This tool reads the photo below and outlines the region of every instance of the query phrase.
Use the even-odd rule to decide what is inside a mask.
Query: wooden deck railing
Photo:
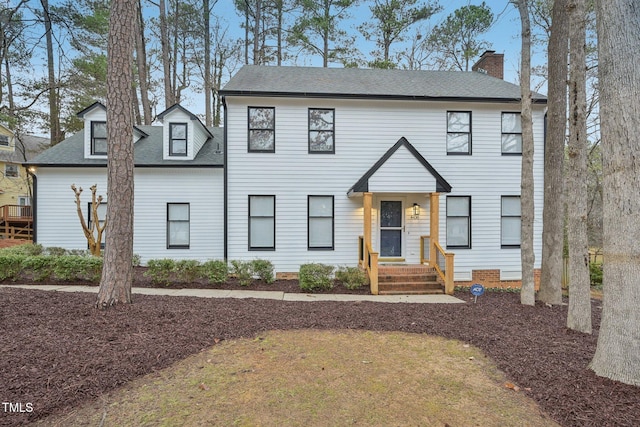
[[[32,206],[14,205],[5,205],[0,207],[0,237],[8,239],[31,239],[33,232]]]
[[[23,220],[27,221],[32,219],[32,207],[23,205],[5,205],[0,207],[0,221],[6,221]]]
[[[358,246],[359,246],[359,265],[364,268],[367,273],[369,278],[371,294],[376,295],[378,294],[378,259],[379,253],[373,251],[371,245],[368,243],[364,244],[364,236],[359,236]]]
[[[453,277],[454,269],[454,254],[444,251],[438,242],[434,242],[434,246],[436,250],[436,262],[434,267],[444,282],[445,284],[445,294],[453,294],[454,290],[454,281]]]

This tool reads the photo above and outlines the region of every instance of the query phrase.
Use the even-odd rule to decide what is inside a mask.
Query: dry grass
[[[369,426],[507,426],[548,426],[556,424],[542,414],[535,404],[521,393],[506,387],[504,375],[477,349],[456,341],[416,334],[351,331],[306,331],[272,331],[256,338],[223,342],[168,369],[135,381],[124,388],[63,416],[41,421],[38,425],[81,426],[324,426],[364,425]]]

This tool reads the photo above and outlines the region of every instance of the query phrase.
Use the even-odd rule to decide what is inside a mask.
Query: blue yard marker
[[[474,303],[478,302],[477,301],[477,297],[483,295],[485,290],[484,286],[480,284],[473,284],[470,289],[471,292],[474,297]]]

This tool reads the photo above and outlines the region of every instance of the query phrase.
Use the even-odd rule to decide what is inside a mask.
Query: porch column
[[[364,223],[364,230],[363,232],[365,249],[368,244],[370,248],[372,243],[371,230],[371,226],[372,218],[371,214],[372,202],[372,193],[368,192],[363,193]]]
[[[437,262],[436,254],[437,255],[435,244],[437,241],[439,244],[439,193],[433,192],[435,193],[430,193],[430,235],[429,262],[431,266],[435,265]]]

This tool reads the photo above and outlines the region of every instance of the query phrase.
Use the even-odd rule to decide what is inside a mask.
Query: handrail
[[[28,219],[32,218],[32,207],[27,205],[4,205],[0,207],[0,218],[4,220],[19,219]]]
[[[436,250],[436,264],[433,266],[445,283],[445,294],[453,294],[454,290],[454,254],[449,252],[445,252],[438,242],[433,242]]]
[[[359,264],[364,268],[368,275],[370,284],[371,293],[374,295],[378,295],[378,259],[379,253],[373,251],[370,243],[365,244],[363,236],[359,236],[359,248],[363,249],[359,253]]]

